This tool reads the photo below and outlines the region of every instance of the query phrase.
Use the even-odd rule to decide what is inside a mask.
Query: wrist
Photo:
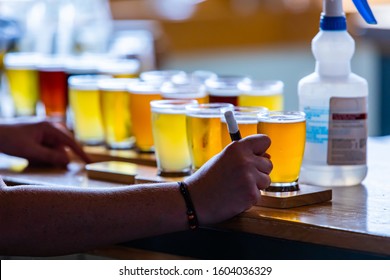
[[[179,188],[179,190],[184,200],[186,207],[186,213],[187,217],[188,225],[191,230],[196,230],[199,226],[199,224],[196,210],[189,190],[188,186],[185,182],[181,181],[182,182],[178,182]]]

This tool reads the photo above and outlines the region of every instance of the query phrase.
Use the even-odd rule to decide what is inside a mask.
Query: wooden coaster
[[[299,188],[301,188],[297,191],[283,192],[269,192],[261,191],[261,197],[256,205],[259,206],[273,208],[282,208],[280,209],[291,208],[301,206],[314,204],[329,201],[332,199],[332,189],[325,188],[313,186],[303,184],[299,184]]]

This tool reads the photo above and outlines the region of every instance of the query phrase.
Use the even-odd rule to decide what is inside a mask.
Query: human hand
[[[62,130],[47,122],[37,122],[35,123],[24,123],[0,124],[0,152],[11,155],[27,159],[31,165],[47,165],[65,167],[70,161],[65,148],[67,147],[85,162],[89,163],[90,160],[83,150],[67,132]]]
[[[203,166],[192,175],[185,180],[189,187],[190,191],[197,213],[199,222],[202,224],[215,223],[232,217],[246,210],[255,204],[258,200],[260,196],[259,190],[268,187],[271,181],[269,175],[272,169],[272,164],[266,151],[270,145],[271,141],[266,135],[252,135],[230,144],[220,153],[211,159]]]

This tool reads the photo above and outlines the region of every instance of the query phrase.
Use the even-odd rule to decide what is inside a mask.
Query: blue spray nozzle
[[[372,24],[377,24],[377,22],[374,15],[373,14],[367,1],[368,0],[352,0],[360,14],[364,18],[367,23]]]

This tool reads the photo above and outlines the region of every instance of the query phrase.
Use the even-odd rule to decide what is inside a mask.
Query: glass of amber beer
[[[221,131],[221,119],[222,109],[227,108],[231,108],[235,107],[229,103],[208,103],[204,104],[190,105],[186,106],[186,112],[187,134],[188,142],[192,164],[192,168],[194,171],[198,169],[212,157],[222,150]]]
[[[66,118],[66,114],[68,103],[68,97],[66,76],[65,69],[65,57],[45,56],[39,63],[37,67],[38,71],[38,75],[40,95],[41,100],[44,106],[47,118],[57,121],[64,122]]]
[[[269,110],[264,107],[253,107],[255,106],[247,107],[235,106],[233,109],[229,108],[223,108],[222,111],[221,120],[222,124],[221,128],[221,132],[222,148],[226,147],[231,141],[230,135],[227,127],[226,120],[224,114],[227,110],[232,110],[237,122],[240,133],[242,138],[251,135],[257,134],[258,114],[263,112],[267,112]]]
[[[135,137],[135,145],[139,152],[154,152],[154,146],[152,130],[151,119],[151,111],[150,102],[154,100],[161,100],[162,98],[160,88],[160,86],[155,84],[143,81],[137,81],[139,82],[129,84],[127,89],[130,94],[130,114],[131,116],[133,133]]]
[[[306,131],[306,126],[305,113],[298,111],[272,111],[259,114],[258,133],[268,135],[271,140],[271,145],[267,151],[268,154],[270,154],[273,165],[273,171],[270,173],[271,181],[270,187],[265,190],[268,191],[294,191],[299,189],[298,182],[299,175],[304,152]]]
[[[158,175],[172,177],[189,175],[191,171],[191,162],[188,145],[186,130],[186,112],[185,105],[197,104],[197,100],[184,100],[176,99],[174,100],[163,100],[151,101],[152,119],[152,125],[155,151],[156,155],[158,171]]]
[[[98,81],[101,79],[108,78],[108,76],[96,75],[77,75],[69,77],[68,81],[70,106],[73,114],[73,125],[76,138],[83,144],[88,145],[98,145],[103,143],[104,139],[104,133],[102,124],[102,120],[100,104],[100,95],[98,87]]]
[[[238,98],[238,106],[262,106],[274,111],[278,111],[283,110],[283,91],[284,85],[282,81],[276,80],[247,80],[239,83],[238,87],[241,91],[241,92]]]
[[[127,90],[127,86],[131,83],[137,82],[137,79],[125,78],[109,78],[107,79],[103,79],[98,82],[98,86],[100,91],[100,105],[102,117],[105,142],[106,146],[111,149],[130,149],[134,143],[134,138],[132,135],[132,126],[130,114],[130,96]]]

